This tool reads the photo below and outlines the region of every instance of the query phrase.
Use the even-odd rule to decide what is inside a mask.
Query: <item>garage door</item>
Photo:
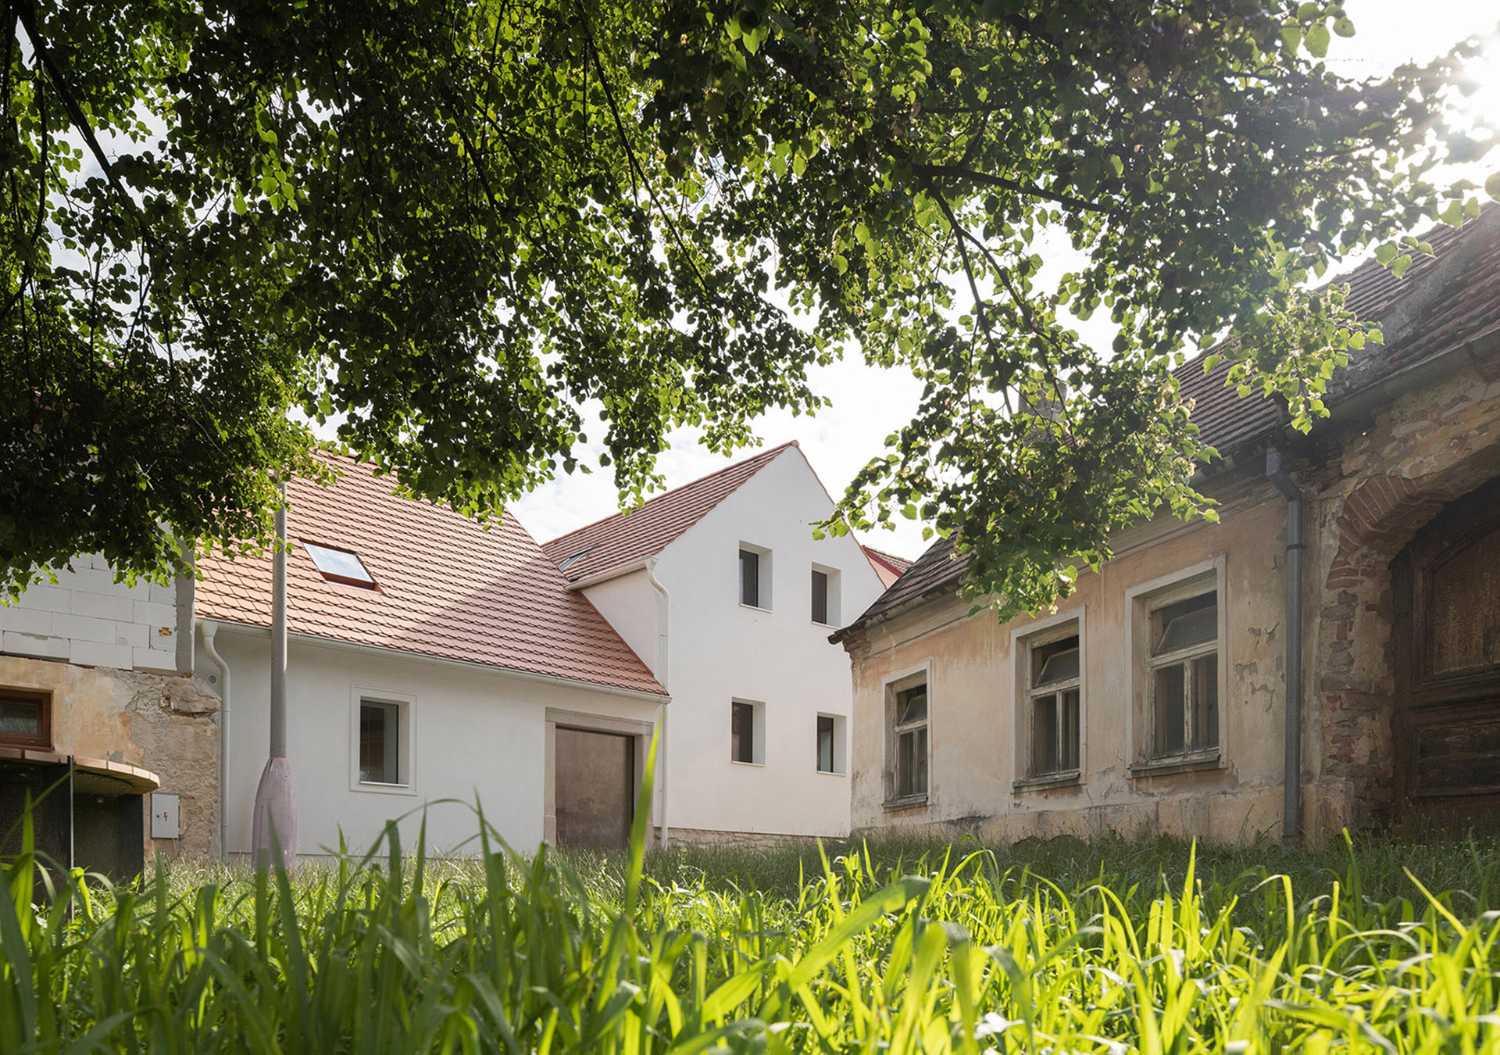
[[[628,840],[633,808],[635,737],[558,727],[555,742],[555,792],[557,841],[560,846],[613,849],[624,847]]]

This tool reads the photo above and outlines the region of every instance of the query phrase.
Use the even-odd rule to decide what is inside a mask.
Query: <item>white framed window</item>
[[[816,772],[838,775],[845,775],[847,771],[846,750],[846,718],[842,715],[818,713],[816,717]]]
[[[730,760],[735,763],[751,765],[763,765],[765,761],[765,712],[764,703],[734,698],[731,702],[730,723]]]
[[[814,564],[811,570],[811,621],[816,624],[835,627],[842,625],[840,608],[841,578],[839,571],[829,567]]]
[[[887,731],[886,792],[887,805],[897,807],[925,802],[928,796],[931,743],[930,730],[930,671],[926,669],[886,682]]]
[[[350,720],[350,784],[351,790],[411,795],[416,794],[414,698],[406,695],[357,688],[351,693]]]
[[[1080,782],[1083,770],[1085,713],[1085,667],[1084,610],[1061,613],[1012,631],[1012,654],[1015,667],[1015,729],[1017,789]]]
[[[739,543],[738,588],[739,603],[746,607],[770,610],[772,606],[772,555],[769,549],[743,542]]]
[[[1227,688],[1227,606],[1224,593],[1223,558],[1219,558],[1127,591],[1130,614],[1132,667],[1132,721],[1136,772],[1185,767],[1220,765],[1223,753],[1221,707]]]

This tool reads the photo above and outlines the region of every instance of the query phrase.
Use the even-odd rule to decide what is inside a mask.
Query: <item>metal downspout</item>
[[[210,620],[205,620],[202,625],[204,652],[219,671],[221,703],[219,718],[219,777],[218,799],[220,854],[221,859],[227,861],[229,854],[227,842],[227,762],[230,733],[230,703],[231,673],[227,663],[216,649],[215,640],[218,624]]]
[[[668,686],[670,594],[666,587],[656,576],[656,560],[652,558],[646,562],[647,580],[658,595],[657,614],[657,654],[656,675],[659,683],[665,690]],[[668,705],[664,703],[659,706],[658,725],[660,736],[658,745],[661,794],[660,847],[664,849],[669,846],[668,789],[668,768],[667,763],[668,741]]]
[[[1271,447],[1266,454],[1266,477],[1286,499],[1285,668],[1284,785],[1283,841],[1292,846],[1301,841],[1301,746],[1303,614],[1301,599],[1303,583],[1303,497],[1300,487],[1284,468],[1281,452]]]

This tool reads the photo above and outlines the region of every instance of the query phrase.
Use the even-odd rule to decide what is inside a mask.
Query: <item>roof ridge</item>
[[[678,485],[653,496],[630,510],[618,510],[539,544],[544,550],[566,539],[616,519],[637,515],[648,507],[681,491],[735,470],[740,469],[759,459],[765,459],[788,448],[794,447],[801,449],[799,440],[793,439],[760,451],[750,456]]]
[[[863,548],[879,556],[910,565],[915,563],[915,559],[902,557],[866,543],[860,543]]]

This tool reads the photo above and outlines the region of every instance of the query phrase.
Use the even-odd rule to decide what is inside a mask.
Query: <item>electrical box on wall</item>
[[[150,835],[152,839],[176,839],[180,837],[180,799],[178,793],[154,792],[151,796],[151,812]]]

